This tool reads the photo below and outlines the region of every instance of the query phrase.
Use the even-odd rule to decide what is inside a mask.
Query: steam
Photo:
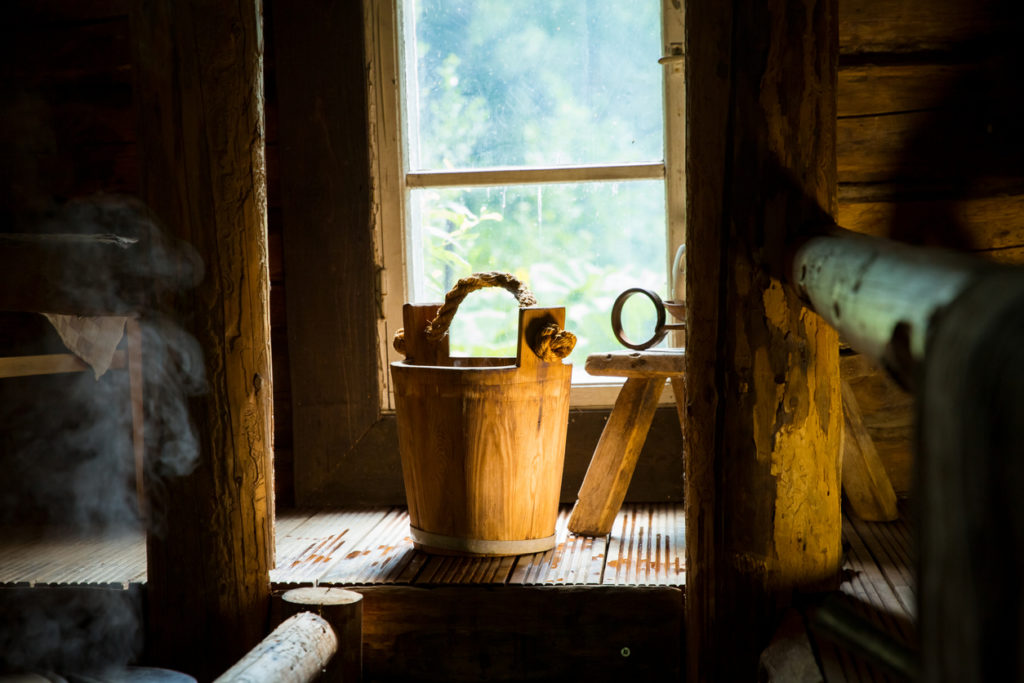
[[[141,333],[146,477],[150,487],[158,489],[163,478],[187,475],[198,460],[197,440],[188,409],[190,398],[205,391],[203,356],[197,341],[161,309],[160,302],[173,293],[195,285],[202,276],[202,262],[191,247],[168,238],[146,206],[136,199],[103,195],[66,204],[36,224],[33,239],[41,239],[65,256],[56,291],[64,310],[47,312],[67,313],[79,309],[89,313],[138,314]],[[159,518],[142,519],[136,494],[129,372],[115,369],[97,378],[90,372],[0,380],[0,454],[8,475],[0,479],[0,523],[13,528],[42,523],[42,533],[80,533],[101,537],[141,531],[144,524],[160,524]],[[39,588],[28,590],[0,590],[0,670],[92,672],[137,661],[143,643],[138,591],[98,589],[50,592]],[[25,314],[28,337],[44,338],[48,348],[27,353],[67,353],[41,315]]]

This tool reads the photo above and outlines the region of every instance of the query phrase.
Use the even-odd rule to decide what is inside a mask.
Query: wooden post
[[[170,312],[197,340],[205,361],[205,391],[189,403],[198,449],[196,466],[188,476],[168,476],[147,482],[154,529],[148,536],[148,619],[149,660],[208,680],[237,660],[265,635],[268,621],[269,569],[272,564],[271,375],[270,363],[262,65],[261,1],[226,3],[211,0],[141,0],[130,5],[142,195],[170,233],[192,245],[204,263],[204,277],[197,287],[174,295],[167,303]],[[160,387],[146,385],[146,396],[159,396]]]
[[[835,117],[838,40],[836,0],[689,2],[686,16],[687,186],[687,305],[686,404],[687,625],[689,680],[754,680],[758,659],[794,589],[835,581],[840,563],[841,526],[839,461],[842,413],[839,391],[837,333],[803,306],[796,292],[781,282],[785,245],[809,224],[834,214],[836,207]]]
[[[310,611],[325,619],[331,626],[338,639],[338,652],[325,669],[322,680],[326,682],[356,683],[362,679],[362,596],[359,592],[324,586],[310,586],[290,590],[282,596],[284,613],[291,614],[303,611]]]
[[[308,683],[321,678],[321,674],[338,649],[338,640],[330,624],[320,616],[309,612],[302,612],[287,619],[237,663],[217,679],[215,683]]]

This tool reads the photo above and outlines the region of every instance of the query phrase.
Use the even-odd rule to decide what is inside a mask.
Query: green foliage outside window
[[[659,162],[663,156],[659,2],[601,0],[417,0],[408,7],[407,25],[415,29],[415,67],[406,90],[407,107],[416,107],[409,143],[411,170],[433,170]],[[541,305],[566,305],[567,327],[580,337],[573,359],[580,365],[586,354],[618,348],[610,330],[609,313],[616,294],[631,286],[644,286],[666,294],[665,198],[661,180],[425,189],[412,192],[413,214],[419,216],[424,264],[418,299],[439,301],[456,280],[472,272],[494,270],[513,272],[533,289]],[[463,304],[452,330],[453,351],[467,355],[511,355],[515,329],[515,302],[504,292],[477,292]]]

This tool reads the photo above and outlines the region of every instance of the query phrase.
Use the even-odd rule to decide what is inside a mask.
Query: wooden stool
[[[681,425],[683,424],[684,396],[683,382],[684,354],[682,349],[664,350],[624,351],[588,355],[585,368],[591,375],[627,377],[619,394],[590,462],[568,525],[569,530],[579,535],[602,536],[610,533],[616,516],[621,507],[666,380],[671,381]]]

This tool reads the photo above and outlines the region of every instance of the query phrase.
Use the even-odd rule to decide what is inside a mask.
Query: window
[[[380,261],[383,265],[380,337],[386,343],[399,326],[404,301],[440,301],[456,280],[475,271],[511,271],[530,286],[541,305],[565,305],[568,329],[577,334],[573,379],[575,404],[611,404],[617,388],[604,389],[582,370],[587,354],[621,348],[611,332],[609,316],[615,297],[626,288],[643,286],[669,297],[671,260],[682,237],[682,188],[679,126],[666,125],[665,111],[682,111],[680,48],[682,21],[678,0],[585,1],[579,0],[367,0],[365,6],[371,50],[371,127]],[[465,355],[511,355],[515,333],[514,300],[502,291],[474,293],[461,307],[451,331],[452,353]],[[634,307],[626,324],[642,327],[644,311]],[[388,383],[387,363],[382,363],[382,383]],[[388,346],[389,361],[400,359]]]

